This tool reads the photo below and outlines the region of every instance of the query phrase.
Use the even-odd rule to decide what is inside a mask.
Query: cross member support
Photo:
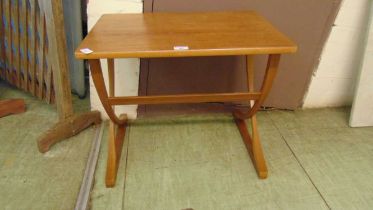
[[[257,124],[256,114],[260,107],[263,103],[270,90],[277,71],[280,59],[280,54],[271,54],[269,56],[264,79],[261,88],[259,92],[254,92],[254,84],[253,56],[247,54],[247,74],[248,92],[242,93],[201,94],[177,95],[153,96],[114,97],[114,63],[113,59],[108,59],[109,75],[109,89],[110,93],[107,92],[99,59],[90,59],[89,61],[92,78],[103,106],[111,121],[110,123],[108,160],[106,176],[106,187],[112,187],[115,185],[118,167],[127,124],[128,120],[126,115],[117,116],[114,111],[114,105],[134,104],[158,104],[181,103],[221,102],[230,101],[243,101],[250,102],[250,108],[246,113],[237,109],[233,111],[235,122],[246,146],[255,168],[259,177],[263,179],[267,177],[268,173],[260,141]],[[250,135],[247,128],[246,119],[251,119],[252,136]]]

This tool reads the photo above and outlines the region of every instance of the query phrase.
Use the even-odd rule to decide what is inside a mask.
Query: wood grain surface
[[[261,93],[257,92],[247,93],[241,92],[243,93],[222,93],[210,94],[191,94],[171,95],[149,96],[139,96],[117,97],[110,97],[108,100],[111,105],[118,105],[141,104],[167,104],[188,103],[195,103],[216,102],[220,102],[229,101],[227,102],[236,101],[245,101],[258,99],[261,97]]]
[[[9,99],[7,100],[0,100],[0,118],[5,116],[13,114],[17,114],[22,113],[26,111],[26,107],[25,103],[23,99]]]
[[[242,12],[215,12],[193,13],[164,13],[142,14],[113,14],[103,15],[75,52],[76,57],[80,59],[115,58],[138,57],[170,57],[234,55],[261,54],[270,54],[293,53],[298,49],[295,44],[257,13],[250,11],[244,11]],[[189,50],[174,50],[174,46],[187,46]],[[94,51],[89,54],[83,54],[80,49],[88,48]]]

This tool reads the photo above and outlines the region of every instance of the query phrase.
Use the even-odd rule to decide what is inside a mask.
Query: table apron
[[[108,97],[108,101],[110,105],[124,105],[137,104],[141,105],[146,104],[166,104],[189,103],[193,103],[216,102],[224,102],[243,101],[258,100],[262,94],[259,92],[251,92],[249,93],[226,93],[204,94],[192,94],[170,95],[148,96],[140,96],[118,97]]]

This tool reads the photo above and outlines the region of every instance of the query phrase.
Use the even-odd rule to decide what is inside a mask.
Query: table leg
[[[108,100],[108,93],[107,93],[105,84],[102,72],[100,61],[99,59],[91,59],[89,61],[91,73],[92,78],[96,88],[98,95],[103,106],[110,119],[116,124],[120,125],[125,124],[127,120],[120,120],[115,114],[113,109]]]
[[[124,141],[127,124],[117,125],[110,121],[109,130],[108,152],[107,165],[107,169],[106,174],[105,183],[107,187],[114,187],[116,182],[117,173],[119,166],[121,155],[121,153]],[[127,119],[127,115],[120,115],[120,119]]]
[[[251,122],[252,122],[252,136],[249,134],[245,120],[241,119],[235,118],[235,122],[239,130],[246,147],[251,158],[254,166],[256,170],[259,177],[259,178],[263,179],[267,178],[268,172],[263,152],[261,145],[257,128],[256,118],[254,117]]]
[[[280,57],[280,55],[269,55],[268,62],[264,79],[261,89],[261,95],[259,99],[255,101],[250,101],[250,110],[245,113],[239,110],[234,110],[233,114],[235,119],[235,122],[238,128],[252,160],[255,168],[259,177],[263,179],[267,178],[268,172],[259,136],[257,124],[256,113],[264,101],[269,92],[278,68]],[[253,60],[253,56],[247,56],[247,79],[249,93],[254,91],[254,79]],[[251,119],[252,136],[249,134],[245,120],[249,118]]]
[[[108,95],[103,77],[100,61],[98,58],[94,60],[89,60],[92,77],[94,83],[99,96],[101,102],[103,106],[111,121],[109,130],[108,151],[107,169],[106,174],[106,178],[105,182],[107,187],[113,187],[115,184],[120,160],[121,152],[125,135],[127,123],[127,115],[121,115],[119,118],[115,115],[114,110],[108,100]],[[108,60],[109,74],[109,88],[110,96],[114,96],[114,64],[113,60]]]
[[[240,110],[234,110],[234,115],[236,118],[243,119],[247,119],[252,117],[257,112],[269,93],[270,90],[272,86],[273,81],[276,75],[278,69],[280,58],[280,54],[273,54],[269,56],[263,83],[262,84],[261,89],[260,91],[261,95],[258,100],[255,101],[251,108],[248,112],[243,112]],[[248,65],[247,67],[248,77],[253,78],[253,73],[249,73],[253,72],[252,67],[253,66]],[[249,79],[248,82],[250,81]]]

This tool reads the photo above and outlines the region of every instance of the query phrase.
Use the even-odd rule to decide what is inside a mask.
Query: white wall
[[[371,2],[370,9],[370,30],[366,38],[366,47],[364,56],[364,60],[362,63],[361,70],[357,80],[357,83],[354,100],[351,111],[350,120],[350,126],[354,127],[369,126],[373,126],[373,105],[372,101],[373,97],[373,39],[373,2]]]
[[[139,69],[139,59],[115,59],[115,75],[116,79],[115,86],[115,90],[116,96],[134,96],[138,95]],[[142,13],[143,9],[142,0],[89,0],[88,7],[88,25],[89,31],[103,14],[108,13]],[[98,96],[91,77],[90,78],[90,89],[91,109],[101,111],[102,117],[107,120],[108,118],[102,106]],[[137,117],[137,105],[130,105],[128,106],[116,106],[116,114],[126,113],[131,120]],[[101,64],[107,88],[108,88],[107,69],[107,65],[106,60],[101,60]]]
[[[362,59],[364,39],[367,24],[369,9],[369,0],[343,0],[341,8],[331,32],[330,36],[324,48],[319,65],[313,76],[308,92],[306,95],[303,108],[327,107],[351,105],[353,97],[356,77],[359,71],[361,59]]]

